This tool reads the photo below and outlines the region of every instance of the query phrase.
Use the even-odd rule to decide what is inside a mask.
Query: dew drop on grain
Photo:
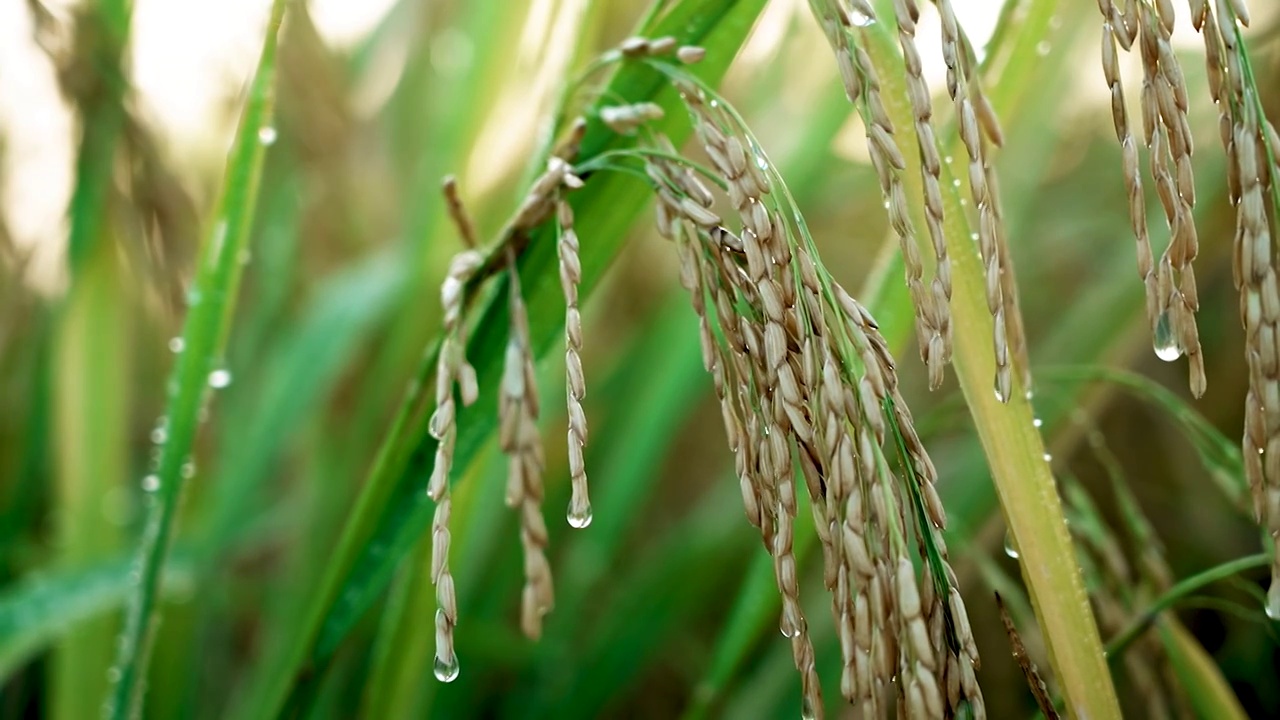
[[[1160,314],[1156,324],[1153,340],[1153,348],[1157,357],[1166,362],[1171,362],[1176,360],[1181,356],[1183,351],[1172,328],[1172,323],[1168,313],[1164,312]]]
[[[455,654],[455,656],[447,660],[437,656],[434,663],[434,673],[437,680],[448,683],[453,681],[459,676],[459,665]]]
[[[1007,556],[1013,559],[1018,559],[1020,556],[1011,534],[1012,533],[1006,532],[1004,543],[1004,551]]]
[[[575,529],[583,529],[588,527],[591,523],[593,519],[592,507],[588,504],[582,509],[576,512],[571,504],[566,516],[568,524]]]

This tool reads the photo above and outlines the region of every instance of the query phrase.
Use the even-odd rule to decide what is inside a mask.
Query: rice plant
[[[1097,9],[1054,0],[809,0],[654,0],[644,8],[602,0],[394,1],[365,32],[339,40],[321,2],[259,2],[253,65],[229,87],[214,87],[232,128],[206,148],[178,138],[151,109],[144,56],[154,10],[114,0],[63,7],[32,0],[15,12],[25,50],[74,123],[60,142],[74,157],[61,228],[34,230],[12,191],[0,207],[3,554],[0,558],[0,712],[17,717],[1034,717],[1267,717],[1280,713],[1280,438],[1277,253],[1276,10],[1235,0],[1098,0]],[[0,158],[0,189],[50,181],[20,152],[38,103],[0,74]],[[1169,374],[1185,358],[1188,384]]]

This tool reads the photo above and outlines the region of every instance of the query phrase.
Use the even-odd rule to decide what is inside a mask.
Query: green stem
[[[286,0],[274,0],[264,45],[229,158],[215,221],[202,248],[182,337],[182,346],[169,382],[165,434],[156,471],[144,481],[144,489],[151,493],[135,571],[136,583],[130,596],[117,661],[108,676],[114,687],[108,700],[107,716],[115,720],[140,716],[144,694],[147,663],[157,624],[156,608],[162,572],[169,553],[185,481],[194,472],[192,450],[203,407],[207,404],[211,387],[221,387],[231,380],[220,367],[248,245],[267,140],[260,138],[260,131],[270,126],[278,35]]]

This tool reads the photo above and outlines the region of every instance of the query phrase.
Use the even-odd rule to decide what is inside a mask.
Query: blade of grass
[[[1245,720],[1248,716],[1236,695],[1209,654],[1190,632],[1166,614],[1157,623],[1157,627],[1173,667],[1198,717],[1228,720]]]
[[[1268,554],[1259,554],[1237,559],[1214,567],[1180,581],[1152,602],[1151,606],[1147,609],[1128,626],[1107,643],[1107,660],[1113,661],[1145,630],[1154,622],[1162,612],[1174,606],[1177,602],[1194,592],[1210,584],[1233,576],[1246,571],[1268,566],[1270,558]]]
[[[82,632],[87,621],[104,616],[117,609],[132,589],[129,573],[130,560],[120,555],[87,568],[32,575],[18,584],[6,589],[0,597],[0,681],[6,680],[23,664],[61,637]],[[190,553],[176,552],[163,574],[160,589],[162,595],[189,594],[194,588],[193,562]],[[100,698],[94,698],[95,713],[100,707]],[[91,676],[98,677],[101,668],[93,668]]]
[[[146,664],[156,625],[157,592],[170,546],[183,487],[202,408],[206,404],[212,386],[224,386],[230,379],[220,364],[228,334],[249,237],[265,149],[259,132],[271,126],[275,60],[278,34],[286,2],[275,0],[271,8],[264,44],[228,160],[214,222],[202,248],[182,337],[183,351],[178,354],[168,390],[166,441],[161,445],[157,471],[147,483],[151,497],[137,564],[137,578],[131,593],[117,659],[110,676],[115,683],[108,702],[108,717],[118,720],[137,716],[145,691]]]

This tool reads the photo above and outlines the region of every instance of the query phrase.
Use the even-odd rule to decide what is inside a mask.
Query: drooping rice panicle
[[[449,176],[444,182],[444,193],[449,213],[467,248],[454,257],[441,289],[441,302],[443,310],[443,337],[436,377],[436,406],[428,428],[438,443],[428,494],[436,504],[432,527],[431,579],[437,590],[435,673],[439,679],[449,681],[458,675],[458,665],[453,639],[453,629],[457,623],[457,607],[454,581],[447,564],[451,537],[449,526],[451,510],[449,479],[457,433],[454,388],[456,384],[464,404],[469,405],[478,397],[476,373],[465,357],[465,325],[462,321],[463,289],[483,262],[483,256],[476,248],[474,227],[460,200],[455,179]]]
[[[571,486],[571,499],[567,514],[569,524],[576,528],[584,528],[591,523],[592,517],[583,452],[588,438],[586,417],[582,405],[586,390],[580,354],[582,346],[582,327],[578,301],[578,285],[581,280],[581,267],[579,259],[579,242],[573,223],[573,209],[563,197],[557,203],[558,252],[561,284],[566,303],[565,331],[566,335],[566,399],[569,419],[567,441]],[[569,173],[565,178],[575,177]]]
[[[1198,309],[1198,294],[1192,263],[1199,249],[1193,214],[1195,195],[1191,158],[1194,147],[1187,115],[1189,104],[1183,72],[1170,44],[1175,21],[1172,3],[1166,0],[1153,4],[1148,0],[1140,0],[1122,12],[1112,0],[1098,0],[1103,19],[1102,67],[1111,92],[1113,121],[1122,148],[1130,215],[1137,244],[1139,272],[1146,292],[1148,317],[1156,353],[1162,359],[1171,361],[1185,354],[1188,361],[1190,390],[1197,397],[1204,393],[1206,380],[1195,315]],[[1143,68],[1141,96],[1143,139],[1149,151],[1149,171],[1161,202],[1171,239],[1157,266],[1150,246],[1136,143],[1129,129],[1119,71],[1117,44],[1128,51],[1136,39]]]
[[[508,282],[510,326],[499,398],[499,443],[508,460],[507,504],[519,512],[521,544],[523,548],[525,581],[521,601],[521,628],[532,640],[540,637],[542,617],[552,608],[554,597],[550,568],[545,552],[548,542],[547,530],[541,507],[544,496],[542,477],[545,465],[537,424],[539,404],[527,316],[514,254],[509,252],[510,272]]]
[[[532,640],[541,636],[542,617],[554,606],[554,591],[550,565],[545,553],[548,543],[547,527],[542,513],[544,457],[538,425],[539,401],[526,307],[523,298],[515,253],[509,245],[506,249],[508,274],[509,333],[499,397],[499,445],[508,458],[508,477],[505,502],[519,512],[525,583],[521,598],[521,630]],[[546,171],[535,180],[514,221],[514,229],[527,231],[556,214],[558,222],[571,221],[559,207],[567,207],[560,198],[562,188],[574,188],[581,184],[565,160],[552,155]],[[570,397],[577,391],[583,392],[581,366],[570,366]],[[572,287],[576,312],[576,286],[575,282]],[[580,323],[576,329],[580,339]],[[581,444],[577,456],[581,459]]]
[[[1280,281],[1277,274],[1273,234],[1280,211],[1280,189],[1276,185],[1277,159],[1280,155],[1280,138],[1264,112],[1240,28],[1249,21],[1243,1],[1215,0],[1212,13],[1205,2],[1192,2],[1192,19],[1203,35],[1210,90],[1218,106],[1220,136],[1228,161],[1227,182],[1229,199],[1237,210],[1233,258],[1233,279],[1240,293],[1240,310],[1250,382],[1246,398],[1242,456],[1258,522],[1272,539],[1274,556],[1266,607],[1269,617],[1280,618]]]
[[[949,303],[951,291],[950,265],[942,233],[942,207],[939,177],[941,164],[931,124],[932,111],[913,39],[913,23],[907,24],[902,36],[910,73],[914,66],[915,74],[910,85],[912,106],[919,137],[926,205],[926,221],[935,252],[935,274],[928,290],[924,283],[924,269],[901,177],[905,162],[894,135],[893,127],[882,101],[877,73],[865,50],[856,42],[855,27],[875,22],[875,10],[864,0],[855,0],[847,10],[835,0],[810,0],[810,4],[834,50],[847,97],[857,110],[866,128],[868,150],[878,177],[892,229],[899,240],[903,255],[906,280],[916,314],[916,336],[932,389],[940,386],[944,377],[944,368],[951,355],[951,329]]]
[[[1012,391],[1012,374],[1015,364],[1021,369],[1025,387],[1030,388],[1029,370],[1026,362],[1025,343],[1016,297],[1016,286],[998,199],[998,186],[994,183],[995,171],[987,154],[987,137],[983,130],[994,125],[994,112],[990,111],[971,73],[967,39],[949,0],[934,0],[941,17],[943,59],[947,67],[947,87],[954,104],[960,138],[968,158],[968,178],[973,207],[977,217],[979,251],[984,265],[987,304],[993,318],[993,346],[996,363],[995,391],[1007,403]],[[978,108],[985,105],[988,110],[981,116]],[[984,124],[983,116],[993,118]],[[989,133],[995,139],[999,130]]]
[[[745,509],[774,558],[775,575],[783,602],[781,629],[791,639],[808,715],[820,716],[822,706],[811,641],[799,602],[793,542],[797,462],[811,496],[842,652],[841,692],[869,716],[880,716],[892,706],[887,693],[896,691],[898,704],[940,718],[965,704],[981,717],[984,709],[973,671],[976,654],[939,531],[946,521],[934,487],[935,473],[898,391],[894,364],[871,316],[827,274],[780,178],[740,118],[722,100],[675,69],[657,63],[679,88],[718,185],[722,182],[741,228],[734,231],[714,208],[714,199],[659,137],[657,152],[642,156],[657,197],[658,229],[676,242],[681,261],[681,279],[700,318],[704,364],[713,377],[743,491]],[[916,547],[926,569],[923,582],[916,577],[911,548]]]

